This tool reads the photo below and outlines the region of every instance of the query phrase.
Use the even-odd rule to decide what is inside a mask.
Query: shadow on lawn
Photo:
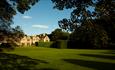
[[[41,63],[43,63],[47,64],[48,62],[41,60],[33,59],[26,56],[22,56],[14,54],[0,53],[0,70],[41,70],[43,69],[39,69],[35,66]]]
[[[58,70],[58,69],[46,68],[42,68],[40,69],[38,70]]]
[[[93,57],[106,59],[111,59],[115,60],[115,56],[111,55],[104,55],[92,54],[80,54],[78,55],[84,56]]]
[[[82,66],[95,69],[100,70],[115,70],[115,66],[114,68],[115,64],[115,63],[109,63],[103,62],[89,61],[77,59],[62,59],[65,61],[73,64]]]
[[[104,52],[104,54],[114,54],[115,56],[115,50],[109,50],[108,52]]]

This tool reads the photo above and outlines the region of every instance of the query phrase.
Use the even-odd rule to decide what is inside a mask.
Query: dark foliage
[[[72,31],[73,32],[71,36],[70,35],[69,45],[72,46],[70,45],[75,46],[71,48],[78,48],[78,46],[82,48],[93,48],[91,47],[100,48],[107,48],[108,45],[109,47],[108,43],[114,43],[115,41],[114,33],[115,29],[115,16],[114,18],[115,12],[115,1],[113,0],[52,0],[52,1],[54,4],[54,8],[58,9],[59,10],[68,9],[72,9],[73,11],[71,12],[70,19],[67,19],[65,18],[59,21],[58,20],[59,27],[68,31]]]
[[[50,46],[51,46],[53,42],[38,42],[38,46],[36,47],[41,47],[50,48]]]
[[[67,32],[62,31],[62,29],[56,29],[50,34],[49,38],[50,36],[51,41],[63,40],[67,40],[69,37],[69,33]]]
[[[29,10],[31,7],[32,6],[39,1],[37,0],[1,0],[0,3],[0,42],[3,43],[3,41],[7,40],[9,44],[9,40],[11,44],[11,42],[15,43],[13,42],[18,42],[23,36],[24,33],[23,32],[19,26],[15,27],[16,28],[11,27],[11,24],[13,24],[13,21],[12,21],[14,14],[15,16],[17,12],[19,12],[23,14],[24,12]]]
[[[54,41],[51,45],[50,47],[53,48],[63,49],[67,49],[68,48],[67,44],[67,40],[56,40],[58,41]]]
[[[2,43],[0,46],[0,48],[13,48],[13,45],[15,44],[6,43]]]
[[[27,12],[31,7],[33,5],[37,2],[39,1],[37,0],[1,0],[0,5],[0,17],[1,15],[0,19],[6,21],[12,20],[13,16],[16,15],[17,11],[23,14],[26,10]]]
[[[0,35],[0,43],[9,43],[13,45],[14,46],[18,46],[18,44],[21,39],[22,37],[23,39],[24,34],[20,27],[21,26],[16,26],[18,27],[12,28],[9,30],[11,31],[1,30]]]
[[[98,25],[96,23],[94,24],[85,22],[85,23],[80,26],[81,27],[76,28],[76,30],[71,34],[69,38],[69,43],[68,41],[70,47],[72,44],[72,43],[77,45],[74,46],[75,49],[75,47],[78,48],[107,48],[108,42],[108,36],[106,31]]]

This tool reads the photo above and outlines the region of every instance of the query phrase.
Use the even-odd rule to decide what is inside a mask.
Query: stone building
[[[29,46],[34,45],[37,41],[39,44],[40,41],[45,42],[50,42],[50,41],[49,37],[45,34],[40,34],[42,35],[29,36],[25,35],[20,41],[20,45]]]

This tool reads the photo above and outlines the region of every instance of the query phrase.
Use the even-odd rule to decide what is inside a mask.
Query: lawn
[[[6,52],[2,53],[0,53],[0,69],[3,70],[115,70],[115,51],[113,50],[99,50],[83,49],[59,49],[38,47],[39,48],[35,47],[27,47],[29,48],[25,47],[27,48],[17,48],[13,51]]]

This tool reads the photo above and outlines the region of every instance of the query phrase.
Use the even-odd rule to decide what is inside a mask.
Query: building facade
[[[26,46],[30,46],[35,44],[37,41],[38,43],[42,41],[43,42],[50,42],[50,41],[49,37],[45,34],[43,34],[41,35],[29,36],[25,35],[20,41],[20,45]]]

